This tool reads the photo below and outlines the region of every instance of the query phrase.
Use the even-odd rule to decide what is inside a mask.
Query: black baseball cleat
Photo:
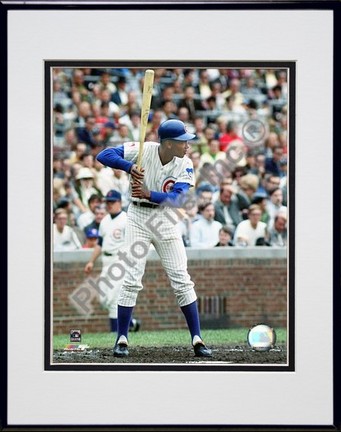
[[[141,326],[141,320],[133,318],[131,321],[129,329],[130,332],[135,332],[139,331],[139,330]]]
[[[205,346],[203,342],[198,342],[193,346],[195,355],[195,357],[212,357],[212,351],[208,348]]]
[[[116,344],[113,350],[114,357],[126,357],[129,355],[128,346],[124,343],[120,343]]]

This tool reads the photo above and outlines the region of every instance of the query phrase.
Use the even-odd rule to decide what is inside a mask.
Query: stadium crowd
[[[196,183],[180,212],[179,229],[186,247],[204,248],[234,246],[256,246],[287,247],[287,159],[288,147],[287,124],[288,81],[286,69],[172,69],[156,68],[152,100],[146,141],[158,141],[157,129],[165,119],[178,118],[185,123],[188,131],[196,135],[188,155],[193,162]],[[99,225],[106,213],[103,198],[111,188],[121,192],[123,209],[127,210],[129,203],[129,181],[126,172],[102,166],[95,156],[107,146],[116,146],[128,141],[138,141],[144,69],[53,68],[53,175],[54,251],[92,248],[96,244]]]

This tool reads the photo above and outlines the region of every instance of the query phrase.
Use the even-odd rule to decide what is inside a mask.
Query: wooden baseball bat
[[[137,162],[138,169],[140,169],[142,160],[143,149],[145,138],[148,121],[153,88],[154,76],[154,71],[150,69],[145,71],[144,80],[143,92],[142,96],[141,117],[140,133],[140,137],[139,142],[140,142],[138,155]]]

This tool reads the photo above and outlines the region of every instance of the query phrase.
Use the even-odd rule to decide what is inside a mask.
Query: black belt
[[[113,256],[113,254],[107,252],[103,252],[103,255],[106,256]]]
[[[158,208],[161,207],[157,204],[148,203],[144,202],[140,202],[132,201],[132,203],[136,206],[148,208]]]

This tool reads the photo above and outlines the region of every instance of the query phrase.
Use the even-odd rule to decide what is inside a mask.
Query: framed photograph
[[[4,327],[7,355],[2,372],[8,387],[4,388],[3,424],[8,428],[26,427],[139,429],[240,430],[248,428],[337,428],[340,423],[336,409],[339,372],[335,359],[339,271],[334,262],[340,248],[339,208],[332,193],[338,190],[339,154],[335,148],[334,102],[340,93],[335,78],[336,29],[340,11],[336,3],[309,3],[236,5],[227,3],[177,4],[36,5],[20,5],[5,1],[0,8],[7,39],[8,138],[9,246],[8,289],[4,299],[9,311]],[[150,233],[146,243],[141,242],[141,231]],[[131,400],[138,398],[138,407],[132,411]],[[186,181],[179,167],[186,164]],[[172,204],[181,194],[181,205]],[[37,400],[31,400],[34,387]]]

